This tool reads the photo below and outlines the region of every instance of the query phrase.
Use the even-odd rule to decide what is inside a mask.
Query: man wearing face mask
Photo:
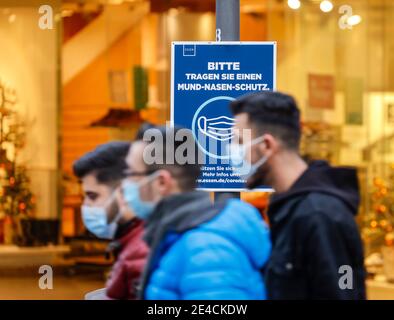
[[[82,208],[82,217],[85,227],[99,238],[112,240],[109,246],[110,251],[115,255],[116,261],[112,269],[110,277],[106,284],[105,295],[111,299],[136,299],[136,289],[148,252],[148,248],[142,239],[143,227],[142,221],[134,216],[121,198],[118,190],[126,168],[125,158],[131,143],[121,142],[111,142],[100,146],[83,156],[74,163],[73,170],[75,174],[81,181],[84,194],[84,200]]]
[[[191,130],[162,127],[145,132],[145,141],[134,142],[126,159],[128,166],[128,177],[122,184],[122,191],[125,200],[136,215],[145,221],[145,239],[151,250],[141,282],[141,299],[165,299],[173,300],[206,299],[262,299],[266,297],[264,284],[260,270],[266,264],[270,251],[270,243],[268,229],[257,210],[246,203],[234,199],[213,205],[208,193],[195,190],[197,179],[200,175],[200,165],[198,161],[197,148]]]
[[[235,128],[241,145],[232,147],[233,152],[232,157],[235,168],[246,180],[246,184],[250,189],[262,185],[272,186],[276,192],[271,198],[268,211],[271,228],[271,237],[273,245],[272,255],[266,269],[266,280],[269,299],[365,299],[365,276],[362,244],[354,217],[358,212],[359,194],[356,170],[349,168],[335,168],[322,161],[314,162],[309,165],[299,156],[299,146],[301,134],[300,113],[295,101],[292,97],[278,92],[263,92],[242,97],[231,103],[231,109],[236,121]]]

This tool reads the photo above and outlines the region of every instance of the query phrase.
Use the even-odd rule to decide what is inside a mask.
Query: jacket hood
[[[226,205],[218,215],[205,224],[200,226],[201,229],[210,231],[223,236],[240,246],[248,256],[250,260],[257,269],[262,268],[268,259],[271,251],[271,244],[269,230],[266,224],[261,217],[260,213],[251,205],[242,201],[235,199],[231,199],[226,202]]]
[[[138,297],[143,298],[144,291],[150,274],[156,251],[160,245],[163,238],[168,232],[182,232],[197,226],[209,220],[220,212],[216,206],[213,206],[208,193],[200,191],[190,191],[192,192],[181,193],[170,196],[160,201],[154,209],[154,213],[146,220],[144,238],[150,249],[150,253],[147,264],[141,278],[141,285]]]
[[[275,211],[290,199],[302,195],[314,192],[329,194],[335,196],[346,204],[354,215],[357,214],[360,201],[359,188],[357,173],[355,168],[347,167],[332,167],[325,161],[315,161],[310,164],[308,168],[299,178],[288,191],[278,194],[274,194],[271,198],[270,207],[270,211]]]
[[[153,214],[145,223],[145,234],[144,238],[151,250],[147,265],[142,276],[141,284],[140,297],[142,297],[151,272],[152,264],[154,264],[156,251],[160,246],[165,235],[174,232],[180,234],[194,228],[205,231],[209,230],[212,234],[221,235],[239,244],[245,251],[248,255],[249,259],[258,267],[262,267],[268,258],[271,248],[268,229],[264,224],[256,209],[245,203],[238,200],[229,200],[213,204],[208,193],[200,191],[195,191],[187,193],[177,194],[162,200],[156,207]]]
[[[194,191],[173,195],[162,200],[156,207],[152,216],[146,221],[145,228],[145,241],[151,246],[164,235],[165,232],[170,231],[182,232],[188,229],[190,229],[208,220],[218,213],[218,210],[214,208],[214,207],[208,193],[200,191]]]
[[[259,212],[251,205],[236,199],[229,199],[213,204],[207,192],[195,191],[170,197],[159,204],[155,213],[151,220],[146,223],[146,232],[145,239],[153,251],[157,244],[159,239],[168,231],[173,231],[181,233],[197,227],[200,229],[219,234],[236,243],[246,252],[249,258],[254,264],[258,268],[262,267],[267,260],[271,250],[269,231]]]

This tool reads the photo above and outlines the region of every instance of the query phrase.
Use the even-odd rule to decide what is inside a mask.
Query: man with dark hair
[[[243,159],[242,164],[234,165],[234,170],[240,172],[249,188],[265,185],[272,186],[276,192],[271,198],[268,210],[271,228],[271,239],[273,244],[272,255],[266,269],[266,278],[268,297],[272,299],[365,299],[365,277],[362,245],[358,229],[353,216],[357,214],[359,202],[358,180],[355,169],[330,167],[326,162],[320,161],[307,165],[298,153],[301,134],[300,121],[300,113],[295,101],[291,96],[277,92],[263,92],[245,96],[231,103],[231,109],[235,117],[235,132],[238,136],[240,145],[230,150],[242,150],[238,153],[231,154],[231,158],[236,160]]]
[[[130,147],[130,142],[111,142],[99,146],[92,151],[87,153],[73,163],[73,168],[74,174],[79,178],[83,180],[83,178],[94,172],[94,175],[90,176],[95,178],[98,182],[108,184],[112,186],[118,185],[120,180],[125,176],[123,172],[127,166],[125,162],[125,157]]]
[[[135,136],[135,139],[133,140],[142,140],[145,132],[151,129],[157,128],[156,127],[155,125],[148,122],[143,122],[145,123],[142,123]]]
[[[131,143],[121,142],[111,142],[100,146],[86,154],[75,162],[73,166],[74,173],[81,181],[84,194],[84,200],[82,208],[82,218],[87,229],[98,237],[113,240],[109,246],[111,252],[115,255],[116,261],[106,285],[106,297],[113,299],[136,299],[135,288],[142,272],[148,252],[148,248],[141,238],[143,231],[143,224],[123,202],[117,191],[124,176],[124,171],[127,167],[125,160]]]
[[[207,192],[196,191],[196,181],[200,174],[199,158],[196,143],[190,130],[178,128],[159,127],[146,132],[143,141],[135,142],[130,149],[126,161],[129,167],[128,174],[122,185],[124,199],[136,215],[145,220],[146,231],[144,238],[150,247],[151,251],[141,282],[142,284],[140,297],[144,299],[169,299],[173,300],[196,299],[265,299],[265,289],[260,270],[268,259],[270,248],[269,232],[258,211],[248,204],[235,199],[213,205]]]

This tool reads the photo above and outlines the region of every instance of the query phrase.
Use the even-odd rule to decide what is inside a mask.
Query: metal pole
[[[216,0],[216,41],[240,41],[240,0]],[[214,192],[214,198],[215,202],[229,198],[240,198],[240,193],[236,192]]]
[[[216,41],[240,41],[240,0],[216,0]]]

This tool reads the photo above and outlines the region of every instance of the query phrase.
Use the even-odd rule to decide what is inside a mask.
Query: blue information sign
[[[177,125],[191,129],[196,139],[200,151],[203,155],[202,173],[198,181],[199,188],[212,191],[239,191],[244,190],[244,181],[234,174],[229,164],[228,145],[233,137],[233,130],[234,120],[229,109],[229,103],[236,98],[248,93],[275,90],[276,74],[276,42],[172,42],[172,49],[171,123]]]

